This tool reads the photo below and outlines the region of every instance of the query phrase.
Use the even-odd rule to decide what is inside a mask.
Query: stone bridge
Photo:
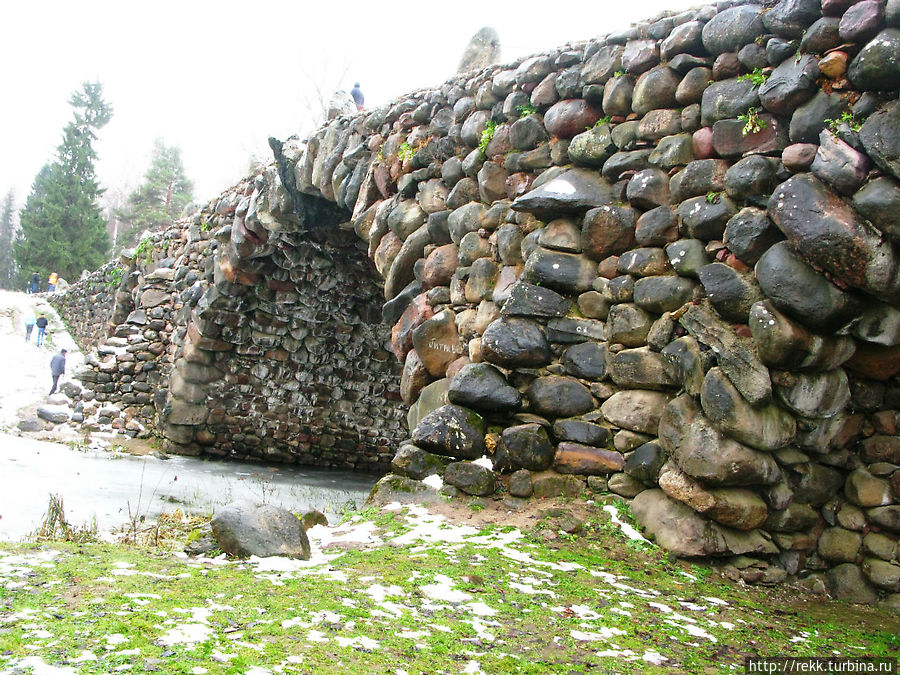
[[[900,606],[900,417],[900,102],[900,1],[784,0],[764,5],[726,2],[637,24],[625,32],[461,76],[376,109],[333,120],[307,140],[271,141],[275,161],[196,213],[80,283],[59,305],[75,332],[101,348],[83,378],[89,391],[84,413],[93,424],[111,423],[136,433],[152,428],[178,452],[388,471],[419,480],[435,472],[464,493],[521,498],[609,491],[630,499],[635,515],[659,543],[682,557],[722,557],[746,581],[775,582],[795,573],[841,597]]]

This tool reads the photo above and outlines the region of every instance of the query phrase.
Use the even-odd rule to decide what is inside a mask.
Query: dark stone
[[[728,196],[735,200],[752,201],[758,196],[771,194],[775,184],[778,167],[778,162],[762,155],[752,155],[736,162],[726,173],[725,180],[726,189]]]
[[[629,181],[626,190],[627,199],[636,207],[646,210],[669,204],[669,178],[667,173],[656,167],[637,172]]]
[[[821,16],[821,0],[782,0],[762,15],[763,24],[767,30],[781,37],[794,38],[800,37],[809,26]]]
[[[669,60],[677,55],[686,54],[704,55],[705,52],[702,39],[703,24],[698,21],[690,21],[674,27],[670,34],[663,41],[660,46],[660,54],[663,60]]]
[[[672,379],[691,396],[699,396],[704,378],[704,358],[697,340],[690,336],[683,336],[671,342],[663,348],[661,352],[666,370]]]
[[[820,135],[819,149],[811,167],[812,173],[844,195],[851,195],[864,183],[872,163],[865,154],[859,152],[827,130],[823,130]]]
[[[659,441],[663,448],[673,456],[681,470],[707,484],[732,486],[753,485],[772,485],[781,478],[781,470],[771,454],[755,450],[727,437],[713,427],[690,396],[682,395],[670,402],[659,422]]]
[[[702,160],[695,160],[686,165],[684,170],[675,175],[670,182],[670,190],[672,194],[673,201],[680,201],[697,196],[704,196],[710,192],[722,192],[725,188],[725,177],[730,165],[728,161],[716,159],[704,159]]]
[[[648,112],[640,119],[638,127],[637,136],[640,140],[649,141],[659,141],[666,137],[678,134],[682,131],[681,124],[681,111],[672,109],[656,109]]]
[[[726,52],[737,52],[743,45],[753,42],[757,36],[764,33],[762,18],[763,9],[761,5],[750,4],[726,9],[716,14],[702,29],[702,37],[703,45],[709,53],[716,55]]]
[[[747,323],[751,306],[764,298],[752,274],[743,273],[736,270],[730,266],[719,262],[715,262],[698,269],[698,276],[708,298],[718,314],[728,321],[736,323]]]
[[[521,405],[521,394],[513,387],[507,384],[505,377],[494,367],[485,363],[471,363],[466,365],[452,378],[448,393],[449,400],[454,404],[490,412],[503,412],[517,410]]]
[[[730,381],[719,368],[711,368],[705,376],[701,391],[701,402],[705,415],[719,431],[748,446],[760,450],[773,451],[788,445],[792,440],[796,432],[796,424],[793,416],[775,403],[759,406],[751,406],[740,394]]]
[[[415,427],[412,436],[413,443],[417,446],[439,455],[464,459],[476,459],[484,455],[484,421],[477,413],[456,405],[449,404],[438,408],[424,416]]]
[[[606,161],[602,169],[602,174],[605,179],[612,181],[617,181],[621,177],[623,173],[630,171],[639,171],[650,167],[649,158],[653,151],[646,149],[638,149],[640,150],[625,151],[616,153]],[[621,199],[611,199],[608,203],[612,203]]]
[[[602,47],[587,60],[581,71],[581,77],[583,84],[605,84],[613,74],[622,69],[622,58],[625,49],[617,45],[607,45]]]
[[[591,289],[593,280],[597,277],[597,264],[584,256],[537,248],[529,256],[525,266],[523,277],[525,281],[550,288],[565,293],[580,293]]]
[[[878,167],[890,174],[895,178],[900,179],[900,103],[896,100],[884,105],[866,120],[859,133],[860,140],[868,154]],[[896,48],[900,53],[900,31],[894,31],[898,34]],[[900,72],[900,60],[894,67],[896,72]],[[894,87],[900,86],[900,81]]]
[[[762,291],[775,307],[794,319],[814,330],[830,333],[842,328],[857,316],[860,306],[855,298],[832,284],[823,276],[793,253],[787,242],[782,242],[772,246],[760,259],[755,268],[758,283]]]
[[[760,106],[759,88],[750,81],[733,78],[716,82],[710,85],[703,91],[701,107],[701,125],[710,126],[720,120],[734,118],[745,113],[752,107]]]
[[[444,481],[465,493],[470,495],[486,497],[496,492],[496,478],[491,470],[483,466],[469,462],[455,462],[448,465],[444,474]]]
[[[879,0],[864,0],[849,7],[840,20],[839,32],[841,40],[860,44],[868,41],[875,36],[883,25],[885,15],[884,3]]]
[[[391,463],[391,468],[394,473],[420,481],[430,475],[442,475],[447,460],[410,444],[405,444],[399,448]]]
[[[491,323],[482,336],[482,349],[484,360],[505,367],[528,367],[546,365],[551,359],[550,345],[541,327],[532,321],[516,318],[501,318]]]
[[[800,48],[802,52],[814,54],[824,54],[830,50],[841,45],[842,41],[839,32],[840,20],[834,17],[823,17],[814,22],[808,29],[802,37]]]
[[[751,72],[757,69],[763,69],[769,65],[766,53],[765,47],[755,43],[751,43],[742,47],[738,53],[738,60],[745,70]]]
[[[602,114],[602,110],[583,99],[569,99],[557,102],[544,115],[544,126],[551,135],[561,138],[570,139],[581,133],[588,127],[592,127]]]
[[[818,91],[811,99],[797,108],[791,118],[789,134],[791,141],[797,143],[818,143],[820,134],[825,127],[825,120],[835,120],[840,118],[842,113],[849,109],[849,102],[837,92],[828,93],[824,91]]]
[[[705,302],[689,307],[679,320],[682,326],[699,342],[709,346],[716,355],[719,365],[744,398],[754,405],[766,403],[771,399],[772,392],[769,372],[756,355],[752,340],[735,333],[731,326],[720,319]]]
[[[853,196],[853,204],[857,211],[866,218],[876,227],[896,243],[900,245],[900,185],[894,180],[888,177],[881,177],[867,183]]]
[[[818,145],[810,143],[796,143],[786,147],[782,153],[782,162],[786,170],[795,173],[805,172],[811,167],[818,149]]]
[[[677,386],[677,382],[669,376],[662,356],[646,347],[627,349],[608,355],[607,366],[610,378],[621,388],[631,389],[666,390]]]
[[[528,388],[526,394],[535,412],[546,417],[571,417],[585,413],[593,409],[594,401],[588,389],[574,379],[556,376],[548,376],[535,379]]]
[[[568,148],[568,154],[573,162],[589,166],[602,167],[606,160],[616,152],[616,147],[612,140],[610,127],[607,123],[599,126],[594,126],[580,133],[573,138]]]
[[[675,108],[678,104],[675,94],[681,79],[678,73],[667,66],[663,65],[656,67],[641,75],[636,82],[632,97],[632,110],[639,115],[643,115],[652,110],[664,108]]]
[[[797,40],[787,40],[779,38],[770,38],[766,44],[766,53],[768,61],[772,66],[776,66],[795,54],[798,47]]]
[[[644,213],[638,219],[634,233],[635,242],[641,246],[663,246],[678,239],[678,225],[674,208],[667,206],[660,206]]]
[[[604,447],[610,442],[612,435],[609,429],[581,419],[571,418],[557,420],[553,426],[553,434],[557,441],[570,441],[597,447]]]
[[[704,94],[712,78],[712,70],[706,67],[697,67],[692,69],[683,77],[676,90],[676,100],[682,105],[686,106],[701,103]]]
[[[532,150],[542,143],[547,141],[549,137],[541,121],[541,116],[534,114],[519,119],[510,126],[509,139],[513,147],[518,150]]]
[[[632,102],[634,87],[633,79],[628,76],[622,75],[609,80],[605,86],[602,101],[602,108],[607,114],[625,116],[631,114]]]
[[[636,40],[629,40],[626,44],[622,59],[622,64],[625,71],[630,74],[638,75],[646,71],[659,63],[660,59],[660,51],[658,42],[654,39],[640,39]]]
[[[667,274],[670,269],[667,256],[663,248],[644,247],[630,250],[619,256],[616,269],[620,275],[628,274],[641,277]]]
[[[544,428],[540,424],[532,423],[505,428],[502,437],[503,444],[514,466],[537,471],[541,471],[549,468],[555,451]]]
[[[605,326],[603,322],[592,319],[580,318],[565,318],[550,319],[547,324],[547,335],[549,340],[554,343],[566,344],[579,343],[589,340],[605,340]]]
[[[503,304],[501,312],[504,316],[520,316],[546,318],[564,317],[568,312],[572,302],[548,288],[519,281],[512,286],[509,297]]]
[[[799,174],[782,183],[773,194],[769,202],[769,215],[804,259],[826,270],[845,283],[879,297],[890,303],[900,303],[900,275],[898,269],[900,258],[891,244],[883,239],[879,232],[860,219],[853,209],[819,180],[809,174]]]
[[[737,206],[727,197],[718,194],[715,198],[697,197],[683,201],[678,207],[677,212],[681,225],[682,230],[688,237],[705,240],[721,240],[727,223],[737,211]]]
[[[783,62],[774,69],[769,78],[759,87],[759,96],[761,104],[772,113],[783,116],[789,117],[798,106],[810,99],[817,88],[816,79],[819,75],[817,59],[813,56],[803,55],[798,59],[789,59]]]
[[[695,283],[689,279],[679,276],[655,276],[638,279],[634,284],[634,303],[643,310],[658,314],[676,310],[693,299],[697,288]]]
[[[724,236],[724,241],[729,250],[737,256],[744,263],[751,266],[755,265],[766,250],[783,239],[783,235],[768,218],[764,210],[749,207],[741,210],[730,219],[726,225]]]
[[[521,469],[512,473],[509,480],[509,491],[511,496],[521,498],[527,498],[532,496],[533,492],[533,487],[531,477],[531,472],[525,469]]]
[[[551,213],[558,218],[558,211],[568,211],[582,212],[592,208],[615,202],[618,198],[612,185],[590,170],[577,168],[566,171],[514,200],[511,207],[515,210],[533,212],[539,216],[545,213]]]
[[[880,32],[874,39],[867,43],[851,63],[848,72],[848,76],[855,87],[860,90],[896,90],[900,85],[900,29],[894,28],[889,28]]]
[[[649,442],[638,447],[627,457],[624,467],[625,473],[647,486],[655,486],[659,473],[667,458],[664,450],[655,442]]]
[[[656,147],[651,153],[648,160],[652,165],[662,168],[668,172],[675,167],[687,165],[694,159],[693,138],[690,133],[678,133],[664,138],[659,141]],[[699,106],[694,105],[682,111],[680,118],[682,126],[689,109],[695,109],[697,121],[692,128],[699,128]]]
[[[245,502],[235,502],[227,505],[215,513],[210,523],[213,535],[222,551],[230,555],[241,557],[257,556],[262,557],[281,556],[306,560],[310,559],[310,545],[304,528],[300,519],[288,510],[270,505],[258,505]]]
[[[647,336],[653,323],[654,318],[641,308],[636,305],[626,302],[622,302],[611,307],[607,319],[607,338],[611,344],[621,344],[627,347],[639,347],[645,345]],[[658,277],[648,277],[653,280]]]
[[[590,380],[603,380],[606,376],[606,360],[607,352],[606,343],[584,342],[568,347],[562,355],[561,362],[567,373],[575,377]]]
[[[582,228],[582,244],[586,255],[595,260],[602,260],[611,255],[616,255],[624,252],[632,248],[635,242],[635,222],[638,214],[630,207],[606,205],[589,211],[585,215]]]

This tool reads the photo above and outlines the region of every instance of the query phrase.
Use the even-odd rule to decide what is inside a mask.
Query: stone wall
[[[516,498],[608,490],[631,499],[635,515],[660,544],[681,556],[721,558],[742,580],[774,582],[796,572],[843,598],[900,605],[900,417],[900,182],[900,1],[784,0],[766,5],[726,2],[648,21],[616,35],[457,77],[434,89],[416,92],[386,107],[331,121],[306,141],[272,142],[276,162],[200,214],[196,224],[213,229],[217,245],[197,283],[180,291],[170,351],[175,372],[159,403],[160,432],[188,451],[309,459],[326,446],[331,459],[342,456],[355,441],[329,446],[335,428],[367,429],[381,457],[406,435],[396,427],[395,379],[379,342],[389,330],[411,437],[396,448],[392,470],[415,480],[438,472],[446,482],[471,495],[507,491]],[[373,315],[374,293],[383,293],[383,326]],[[350,371],[365,384],[358,389],[344,383]],[[332,354],[323,373],[321,352]]]

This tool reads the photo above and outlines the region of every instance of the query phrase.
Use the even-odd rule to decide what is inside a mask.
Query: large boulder
[[[521,394],[513,387],[507,384],[505,377],[494,367],[486,363],[471,363],[466,365],[452,378],[448,394],[450,401],[455,404],[491,412],[511,411],[519,408],[521,404]]]
[[[716,429],[702,413],[699,407],[688,395],[682,395],[669,403],[660,420],[658,433],[661,445],[673,456],[681,470],[709,485],[725,486],[770,485],[776,483],[782,475],[777,463],[771,455],[751,448],[727,437]]]
[[[748,4],[720,11],[702,28],[702,39],[703,45],[711,54],[716,55],[726,52],[736,52],[744,45],[752,42],[760,35],[764,33],[764,28],[762,18],[764,8],[760,5]]]
[[[413,443],[417,446],[438,455],[466,459],[476,459],[484,455],[484,419],[472,410],[448,403],[424,416],[415,427],[412,436]]]
[[[576,168],[567,171],[551,179],[514,200],[512,206],[513,210],[534,212],[538,215],[563,211],[583,212],[589,209],[618,201],[613,185],[602,178],[595,172],[585,169]]]
[[[240,557],[256,556],[260,557],[279,556],[308,560],[310,556],[310,544],[301,520],[288,510],[270,505],[260,505],[247,502],[232,502],[214,514],[210,524],[213,534],[221,549],[227,554]]]
[[[848,72],[851,82],[860,90],[870,89],[875,90],[896,90],[900,85],[900,28],[889,28],[882,31],[873,39],[867,43],[851,63]]]
[[[798,174],[779,185],[769,201],[768,209],[771,218],[787,237],[794,249],[807,261],[826,270],[845,283],[880,297],[893,304],[900,303],[900,254],[881,234],[858,216],[852,207],[811,174]]]
[[[482,336],[482,354],[485,361],[509,368],[541,366],[549,363],[551,356],[550,345],[541,326],[527,319],[511,318],[500,318],[490,324]]]
[[[783,447],[791,442],[796,432],[796,423],[793,417],[777,405],[771,403],[760,406],[752,406],[746,402],[731,382],[718,367],[709,370],[705,376],[701,392],[701,403],[704,413],[714,426],[732,438],[750,447],[762,450],[771,451]]]
[[[896,100],[883,106],[868,118],[860,130],[860,139],[867,153],[881,169],[900,179],[900,103]],[[900,30],[895,30],[897,37],[896,49],[900,51]],[[895,65],[894,73],[900,73],[900,65]]]

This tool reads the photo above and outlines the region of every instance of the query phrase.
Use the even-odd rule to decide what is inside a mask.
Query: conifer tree
[[[104,263],[110,249],[110,242],[98,200],[103,191],[99,186],[94,167],[97,156],[93,146],[97,133],[111,118],[112,108],[102,97],[101,83],[85,83],[68,101],[73,109],[73,119],[64,129],[62,143],[58,146],[56,159],[43,167],[36,177],[30,194],[20,215],[20,235],[13,249],[22,284],[35,270],[45,277],[53,271],[67,280],[76,280],[83,269],[93,270]]]
[[[193,183],[186,177],[181,158],[180,149],[174,146],[166,146],[162,139],[155,139],[151,164],[144,177],[143,183],[129,195],[126,206],[116,212],[123,225],[115,240],[118,249],[134,246],[143,230],[156,231],[161,230],[180,216],[185,206],[190,203],[193,197]]]
[[[0,208],[0,288],[11,289],[16,288],[17,278],[12,250],[15,231],[14,210],[14,190],[10,189]]]

